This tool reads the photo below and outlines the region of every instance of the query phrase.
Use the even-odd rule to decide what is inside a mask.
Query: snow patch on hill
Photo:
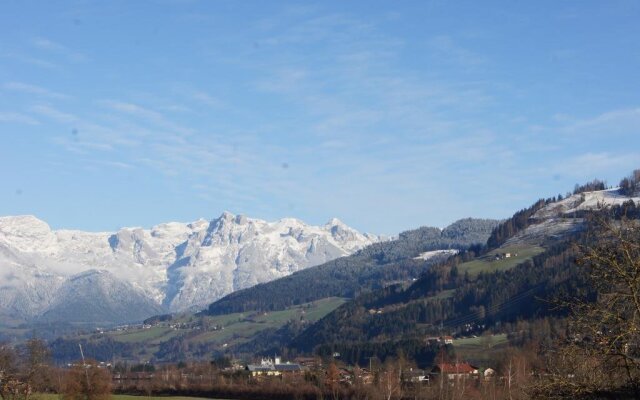
[[[426,261],[439,256],[449,256],[453,255],[458,254],[459,250],[455,249],[447,249],[443,250],[437,250],[424,252],[419,255],[413,258],[417,260],[422,260]]]
[[[631,200],[640,205],[640,197],[631,197],[620,194],[619,189],[615,188],[606,190],[580,193],[570,196],[560,201],[548,205],[537,212],[533,218],[542,220],[552,218],[565,217],[580,211],[585,211],[601,209],[607,207],[611,207],[615,205],[621,205],[625,202]]]
[[[640,205],[640,197],[632,197],[621,195],[618,188],[605,190],[581,193],[569,196],[562,200],[551,203],[537,211],[532,218],[534,223],[508,240],[504,246],[521,244],[540,245],[546,238],[563,236],[582,229],[584,225],[584,219],[578,216],[580,212],[597,210],[623,204],[631,200]]]

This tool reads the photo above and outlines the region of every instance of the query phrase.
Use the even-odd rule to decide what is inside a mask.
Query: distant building
[[[496,253],[494,257],[495,260],[502,260],[508,258],[516,257],[519,255],[516,253]]]
[[[403,373],[403,378],[405,382],[416,383],[429,383],[429,376],[425,370],[417,369],[411,369]]]
[[[275,365],[271,359],[262,359],[260,364],[249,364],[246,368],[250,373],[252,377],[265,376],[277,376],[281,374],[275,369]]]
[[[345,368],[340,368],[338,371],[339,377],[339,381],[344,384],[349,384],[349,385],[353,384],[353,373],[347,369]]]
[[[281,374],[292,373],[298,373],[302,371],[302,367],[300,365],[292,363],[286,362],[288,363],[280,364],[276,364],[275,367],[276,371],[280,372]]]
[[[453,337],[451,336],[442,336],[440,339],[445,345],[450,344],[452,345],[453,343]]]
[[[429,336],[425,338],[425,343],[429,345],[430,344],[435,344],[439,343],[441,339],[438,337],[433,336]]]
[[[478,368],[470,364],[465,362],[466,363],[446,363],[438,364],[432,368],[431,374],[433,375],[446,377],[449,379],[477,378],[479,374]]]
[[[318,368],[322,366],[322,364],[321,359],[314,357],[299,357],[293,360],[303,368]]]
[[[353,375],[355,379],[356,379],[361,383],[367,385],[372,384],[374,381],[374,375],[369,369],[365,368],[357,368],[359,369],[353,371]]]
[[[302,372],[302,367],[298,364],[287,362],[283,364],[279,357],[275,357],[275,359],[266,358],[261,360],[260,364],[253,364],[247,365],[246,370],[248,370],[253,377],[266,376],[277,376],[293,374]]]

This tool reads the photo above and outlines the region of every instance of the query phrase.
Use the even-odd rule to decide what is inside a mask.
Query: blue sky
[[[541,198],[572,190],[574,184],[598,177],[614,184],[640,163],[640,3],[635,1],[538,1],[534,2],[364,1],[164,1],[151,2],[7,1],[0,16],[0,215],[35,214],[55,228],[113,230],[123,226],[148,226],[167,221],[217,217],[223,210],[271,220],[290,215],[318,225],[334,216],[363,231],[390,234],[421,225],[443,226],[465,216],[503,218]]]

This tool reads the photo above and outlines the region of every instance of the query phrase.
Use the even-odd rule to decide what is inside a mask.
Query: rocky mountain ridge
[[[231,292],[288,275],[299,270],[350,254],[382,238],[374,235],[362,234],[334,218],[323,226],[312,226],[291,217],[270,222],[225,212],[218,218],[208,221],[202,219],[189,223],[166,222],[148,229],[123,228],[116,232],[86,232],[74,230],[53,230],[44,222],[32,216],[0,217],[0,315],[23,320],[44,318],[50,320],[88,319],[94,322],[121,322],[134,320],[162,311],[172,312],[198,309]],[[80,294],[86,295],[81,307],[76,301]],[[63,307],[66,303],[75,307]]]

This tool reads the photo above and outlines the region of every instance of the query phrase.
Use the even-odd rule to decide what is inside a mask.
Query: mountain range
[[[361,234],[335,218],[322,226],[312,226],[292,217],[270,222],[225,212],[218,218],[208,221],[202,219],[191,223],[164,223],[148,229],[124,227],[116,232],[88,232],[72,230],[53,230],[43,221],[31,216],[0,217],[0,316],[6,321],[59,321],[104,324],[137,321],[159,313],[201,309],[231,292],[288,275],[294,272],[347,255],[386,238],[368,234]]]
[[[71,362],[76,355],[77,344],[81,342],[86,354],[98,360],[157,361],[172,361],[203,357],[213,357],[229,351],[239,354],[254,354],[288,342],[296,334],[351,298],[357,298],[360,294],[399,284],[412,284],[432,267],[463,251],[480,246],[485,243],[500,221],[468,218],[457,221],[443,229],[434,227],[423,227],[403,232],[393,239],[377,241],[349,255],[298,271],[284,277],[230,293],[212,304],[208,309],[195,314],[187,312],[148,318],[143,324],[100,331],[75,331],[51,324],[37,324],[34,329],[51,339],[56,339],[51,343],[54,358],[60,362]],[[0,331],[0,337],[13,338],[21,334],[15,330]]]
[[[233,292],[215,301],[204,312],[165,315],[149,319],[141,326],[102,332],[82,332],[61,337],[51,342],[54,358],[66,362],[72,359],[78,342],[95,359],[140,362],[162,362],[233,355],[251,357],[257,354],[317,354],[323,356],[340,355],[345,362],[362,364],[369,358],[404,355],[423,365],[431,364],[438,348],[425,345],[424,338],[448,334],[458,337],[498,332],[504,339],[562,328],[562,311],[550,306],[548,299],[582,293],[585,287],[584,275],[575,262],[580,246],[590,245],[590,223],[603,217],[640,219],[640,198],[637,193],[625,193],[620,189],[606,189],[602,182],[592,182],[567,195],[539,200],[504,221],[463,219],[443,229],[424,227],[404,232],[391,240],[375,242],[349,255],[267,282]],[[535,327],[530,331],[523,331],[523,326]],[[43,331],[50,331],[52,326],[42,326]],[[9,338],[17,332],[5,332]]]

